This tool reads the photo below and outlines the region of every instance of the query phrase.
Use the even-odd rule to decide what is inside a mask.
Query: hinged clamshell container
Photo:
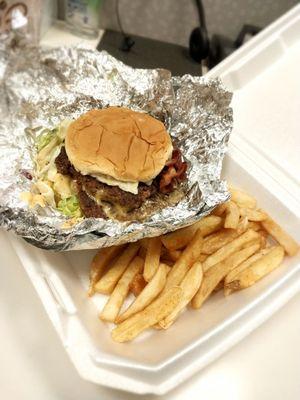
[[[284,265],[250,288],[225,298],[220,292],[210,298],[199,311],[187,310],[168,331],[149,331],[131,343],[123,344],[114,343],[110,336],[111,327],[98,319],[97,314],[104,301],[100,294],[90,300],[87,296],[89,262],[96,251],[78,251],[62,253],[47,252],[33,247],[10,234],[9,239],[34,285],[54,326],[77,370],[83,378],[96,383],[141,394],[150,393],[163,394],[176,386],[231,347],[287,302],[300,288],[300,256],[285,259]],[[296,240],[300,241],[300,86],[299,74],[300,56],[300,6],[297,6],[208,73],[208,77],[220,77],[233,93],[234,128],[228,153],[224,162],[223,175],[227,180],[257,196],[259,205],[267,210]]]

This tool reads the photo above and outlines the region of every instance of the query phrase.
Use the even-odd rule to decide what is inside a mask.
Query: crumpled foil
[[[156,236],[193,223],[205,216],[216,206],[229,198],[226,183],[220,179],[223,158],[226,151],[233,120],[230,105],[232,94],[224,88],[220,81],[186,75],[182,77],[171,77],[170,72],[162,69],[150,70],[130,68],[106,53],[82,48],[59,48],[48,50],[37,48],[25,48],[7,52],[0,47],[0,226],[13,231],[37,247],[59,251],[97,248],[134,241],[144,237]],[[178,145],[189,164],[187,196],[175,206],[163,209],[142,222],[125,222],[88,218],[67,229],[62,226],[68,219],[50,207],[31,209],[20,198],[20,193],[30,190],[31,181],[26,177],[33,170],[34,138],[40,127],[53,127],[65,118],[75,118],[90,109],[105,107],[109,105],[124,106],[149,113],[164,122],[174,141]]]

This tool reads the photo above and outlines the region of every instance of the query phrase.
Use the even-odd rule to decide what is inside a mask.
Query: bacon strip
[[[159,188],[160,192],[165,194],[169,193],[173,191],[177,184],[185,180],[186,178],[187,163],[182,161],[181,154],[179,149],[174,149],[172,155],[172,159],[168,161],[160,176],[159,184]]]

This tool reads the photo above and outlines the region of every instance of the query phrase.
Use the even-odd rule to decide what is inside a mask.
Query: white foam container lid
[[[31,246],[10,234],[9,239],[28,274],[64,346],[80,375],[87,380],[104,385],[141,394],[149,393],[162,394],[173,388],[227,350],[284,305],[300,288],[300,256],[285,259],[284,265],[250,288],[225,298],[220,292],[210,298],[199,311],[187,310],[168,331],[151,331],[129,344],[115,344],[110,337],[110,327],[98,320],[97,313],[105,300],[100,294],[89,300],[86,294],[89,263],[95,251],[84,251],[61,253],[46,252]],[[300,81],[299,76],[300,54],[300,6],[297,6],[210,72],[208,76],[220,76],[226,85],[233,91],[234,127],[228,154],[224,162],[223,176],[256,196],[260,205],[267,210],[300,242],[300,184],[298,175],[300,164],[300,120],[298,116],[300,108]]]
[[[287,191],[295,200],[300,199],[300,179],[299,175],[300,167],[300,121],[299,117],[300,101],[300,19],[299,5],[263,31],[237,52],[209,72],[206,76],[215,77],[219,76],[228,88],[235,92],[232,104],[234,112],[234,127],[230,143],[235,146],[271,176],[276,183]]]

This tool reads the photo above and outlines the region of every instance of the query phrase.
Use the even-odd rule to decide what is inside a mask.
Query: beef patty
[[[104,211],[102,206],[97,204],[97,202],[88,196],[87,193],[82,190],[78,190],[78,197],[80,206],[83,213],[86,217],[102,218],[106,219],[107,217]]]
[[[75,180],[77,184],[79,202],[83,213],[87,217],[100,217],[104,218],[106,215],[102,206],[94,199],[96,199],[100,202],[106,202],[117,207],[120,213],[121,209],[124,213],[140,208],[144,201],[157,192],[157,184],[155,181],[150,185],[140,183],[138,187],[138,193],[134,194],[124,191],[116,186],[110,186],[104,183],[100,182],[95,178],[89,175],[83,175],[74,169],[69,160],[64,146],[62,147],[60,152],[55,161],[58,172],[64,175],[69,175]]]

